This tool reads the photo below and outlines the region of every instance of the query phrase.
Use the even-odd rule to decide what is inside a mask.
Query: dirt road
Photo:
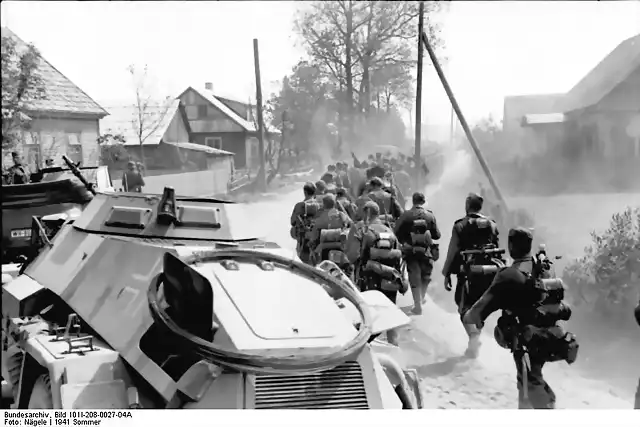
[[[440,274],[441,264],[434,269],[434,281],[429,289],[430,297],[423,316],[413,318],[411,326],[401,332],[401,345],[408,365],[416,367],[421,374],[429,408],[512,409],[517,407],[517,398],[514,363],[509,352],[497,346],[492,337],[492,326],[497,315],[493,315],[483,339],[483,345],[479,359],[473,360],[461,358],[466,346],[466,336],[454,311],[453,295],[444,291]],[[597,204],[589,197],[552,198],[548,199],[531,198],[509,199],[512,205],[532,210],[539,224],[553,227],[554,233],[548,242],[549,250],[567,256],[577,256],[588,242],[588,233],[591,228],[606,226],[611,214],[622,209],[628,204],[640,205],[640,195],[601,195]],[[545,375],[557,395],[559,408],[632,408],[632,385],[636,384],[640,369],[627,373],[628,381],[623,387],[614,389],[609,383],[588,378],[581,369],[559,362],[545,367]],[[453,221],[462,214],[464,206],[464,194],[469,191],[456,184],[464,178],[459,172],[465,168],[465,159],[456,159],[445,174],[440,184],[427,189],[430,206],[436,214],[443,234],[442,244],[446,249]],[[289,216],[294,204],[302,198],[302,190],[297,191],[253,204],[266,237],[289,249],[295,249],[295,243],[289,236]],[[401,298],[400,305],[410,306],[412,297],[408,294]],[[585,351],[581,350],[581,357],[585,357]]]

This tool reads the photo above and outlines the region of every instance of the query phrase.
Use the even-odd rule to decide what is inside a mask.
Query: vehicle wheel
[[[37,378],[32,390],[28,405],[28,409],[53,409],[53,405],[51,387],[50,378],[48,374],[44,374]]]

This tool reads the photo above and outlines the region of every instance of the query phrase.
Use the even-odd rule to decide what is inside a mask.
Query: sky
[[[177,96],[190,85],[204,87],[205,82],[212,82],[217,94],[241,100],[255,99],[255,78],[253,62],[253,38],[259,39],[260,61],[264,97],[277,90],[277,84],[305,54],[293,30],[293,18],[301,2],[254,1],[196,2],[71,2],[3,1],[1,5],[2,25],[7,26],[25,41],[34,43],[48,61],[107,109],[132,103],[134,92],[132,80],[126,69],[131,63],[139,67],[147,65],[153,89],[163,96]],[[441,23],[447,61],[445,72],[465,116],[471,124],[490,114],[501,120],[504,96],[515,95],[566,92],[623,40],[640,33],[640,0],[599,2],[519,1],[505,2],[453,1],[446,13],[437,18]],[[423,124],[449,126],[451,108],[433,67],[427,66],[423,82]]]

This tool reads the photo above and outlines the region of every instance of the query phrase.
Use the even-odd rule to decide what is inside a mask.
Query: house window
[[[194,105],[189,105],[185,107],[187,115],[188,120],[197,120],[198,118],[199,110],[198,106]]]
[[[220,137],[206,137],[205,140],[205,145],[216,149],[222,150],[222,138]]]
[[[72,145],[70,144],[67,148],[67,155],[71,161],[75,162],[73,163],[78,163],[82,161],[82,146],[80,145]]]
[[[203,119],[207,117],[208,115],[208,106],[206,105],[199,105],[198,108],[198,117],[199,119]]]

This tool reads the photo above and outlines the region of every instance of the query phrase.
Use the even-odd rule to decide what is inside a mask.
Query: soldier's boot
[[[480,336],[480,331],[473,325],[466,325],[465,323],[464,327],[469,337],[468,345],[465,353],[465,357],[472,358],[478,358],[481,345]]]
[[[422,315],[423,311],[422,306],[423,305],[422,290],[418,287],[412,287],[411,290],[412,295],[414,304],[414,306],[411,311],[413,314],[418,315]]]
[[[398,337],[398,332],[394,329],[392,329],[387,331],[387,342],[392,345],[399,346]]]

